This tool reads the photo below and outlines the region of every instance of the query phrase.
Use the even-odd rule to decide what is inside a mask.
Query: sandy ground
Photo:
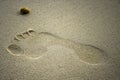
[[[0,80],[120,80],[120,26],[120,1],[118,0],[0,0]],[[105,51],[108,57],[108,63],[99,66],[87,65],[83,63],[81,63],[76,55],[69,55],[68,53],[64,54],[59,52],[56,55],[56,53],[45,55],[38,60],[30,60],[25,58],[19,57],[15,57],[9,54],[6,49],[13,41],[14,36],[29,29],[30,28],[31,28],[38,32],[48,32],[56,35],[62,37],[62,38],[71,40],[80,43],[93,45]],[[20,8],[24,6],[28,6],[31,10],[31,13],[28,15],[20,15],[19,12]],[[72,54],[72,51],[68,50],[68,52]]]

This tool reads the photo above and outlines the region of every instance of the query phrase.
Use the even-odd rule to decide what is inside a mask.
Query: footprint
[[[106,61],[106,57],[107,57],[105,53],[100,49],[96,47],[89,45],[82,44],[74,42],[70,40],[64,39],[62,38],[47,32],[42,32],[38,33],[33,30],[29,30],[27,31],[22,33],[15,36],[14,41],[15,42],[7,47],[7,51],[11,54],[15,56],[25,56],[26,58],[37,59],[38,59],[47,52],[49,47],[52,46],[56,45],[60,45],[67,48],[74,50],[74,51],[77,55],[79,57],[80,61],[86,64],[91,64],[91,65],[93,64],[94,65],[102,63]]]

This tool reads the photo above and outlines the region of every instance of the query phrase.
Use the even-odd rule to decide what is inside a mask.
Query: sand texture
[[[120,0],[0,0],[0,80],[120,80]],[[25,15],[20,15],[20,9],[23,7],[27,7],[30,9],[30,13]]]

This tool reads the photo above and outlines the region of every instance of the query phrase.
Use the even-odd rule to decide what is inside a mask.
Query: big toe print
[[[10,46],[9,44],[7,51],[8,49],[9,53],[13,54],[11,55],[19,56],[23,54],[24,52],[23,48],[22,50],[20,46],[15,44],[11,44]]]
[[[67,48],[70,49],[74,50],[75,54],[78,54],[75,56],[78,56],[81,62],[85,63],[86,64],[92,65],[93,64],[101,64],[105,62],[106,60],[106,53],[100,49],[96,47],[90,45],[86,45],[74,42],[70,40],[64,39],[50,33],[46,32],[42,32],[38,33],[33,30],[29,30],[27,31],[22,33],[15,36],[14,41],[14,43],[13,43],[7,47],[7,50],[11,55],[16,56],[20,56],[25,57],[31,59],[39,59],[39,58],[47,53],[48,49],[50,46],[59,45]],[[55,46],[54,51],[56,48]],[[70,52],[65,52],[68,53]],[[50,50],[49,52],[51,52]],[[58,52],[60,52],[59,50]],[[57,49],[58,51],[58,48]],[[57,55],[57,52],[56,53]]]

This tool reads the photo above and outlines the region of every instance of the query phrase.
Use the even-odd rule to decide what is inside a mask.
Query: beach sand
[[[0,57],[0,80],[120,80],[120,36],[119,38],[120,32],[120,0],[0,0]],[[47,53],[46,48],[42,47],[39,49],[43,50],[40,55],[39,59],[35,59],[36,56],[32,55],[31,59],[31,53],[28,57],[22,55],[25,48],[29,52],[23,45],[27,42],[22,42],[23,49],[18,49],[17,51],[14,51],[13,47],[8,48],[12,44],[18,44],[14,39],[15,36],[25,32],[30,29],[31,29],[39,33],[46,32],[52,34],[66,40],[61,42],[64,42],[59,44],[65,44],[65,46],[58,45],[54,45],[50,46],[44,41],[52,40],[54,43],[62,39],[56,39],[54,40],[45,35],[47,37],[40,37],[41,42],[37,38],[32,39],[26,38],[29,45],[33,41],[38,40],[37,44],[44,45],[40,43],[45,43],[46,43],[47,47]],[[105,61],[101,57],[97,56],[93,56],[93,60],[89,60],[89,59],[84,57],[87,55],[76,54],[75,50],[71,47],[67,47],[74,45],[75,42],[74,49],[78,48],[80,51],[77,52],[87,51],[84,53],[88,53],[95,48],[94,50],[98,50],[99,54],[98,48],[104,52],[100,52],[100,54],[104,55],[107,57]],[[30,13],[22,16],[19,12],[22,7],[26,6],[30,9]],[[92,49],[88,47],[75,47],[77,44],[84,45],[88,45],[92,47]],[[23,56],[19,56],[11,55],[11,51],[17,53],[21,53],[19,54]],[[32,49],[29,49],[34,53],[34,45],[30,45]],[[102,64],[95,64],[100,62]],[[18,46],[14,48],[19,48]]]

